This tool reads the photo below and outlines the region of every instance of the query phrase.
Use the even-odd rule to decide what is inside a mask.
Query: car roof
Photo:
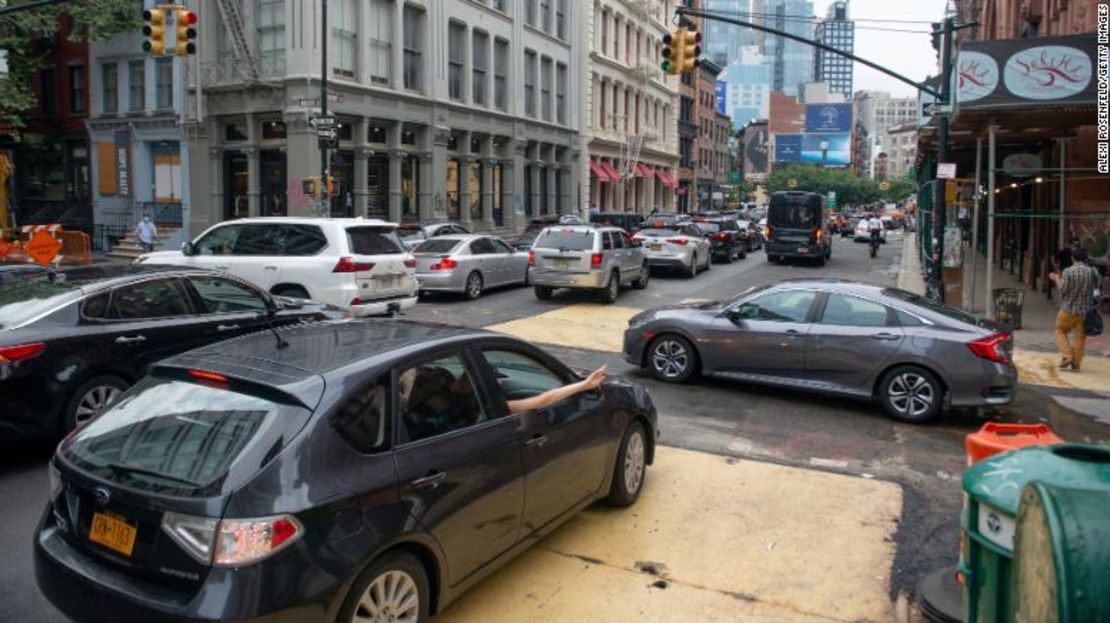
[[[215,275],[214,271],[202,268],[186,268],[169,265],[155,264],[131,264],[123,265],[116,264],[110,265],[73,267],[52,272],[52,278],[79,288],[86,293],[114,287],[153,277],[175,277],[195,275]]]
[[[310,224],[314,225],[329,224],[335,224],[343,227],[358,225],[369,226],[398,227],[397,223],[375,218],[349,217],[336,218],[328,217],[297,217],[283,216],[281,217],[250,217],[221,222],[219,225],[234,224],[260,223],[271,224],[275,223],[282,224]]]

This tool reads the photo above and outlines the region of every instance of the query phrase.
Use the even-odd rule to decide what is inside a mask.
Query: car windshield
[[[593,230],[547,229],[537,237],[535,244],[536,248],[576,251],[592,250],[594,245],[594,234]]]
[[[438,238],[423,242],[416,247],[413,252],[417,254],[446,254],[452,252],[461,242],[461,240]]]
[[[695,223],[696,227],[704,234],[711,234],[716,232],[720,230],[721,226],[716,223],[700,222],[699,223]]]
[[[680,230],[675,228],[661,227],[649,227],[641,230],[639,233],[646,236],[657,237],[677,236],[683,234]]]
[[[308,409],[229,389],[225,386],[193,383],[178,380],[147,377],[128,392],[107,411],[78,432],[71,442],[62,446],[61,457],[99,478],[130,487],[166,494],[200,497],[214,494],[230,473],[237,471],[238,460],[247,476],[253,474],[303,427],[310,413]]]
[[[392,228],[368,227],[347,227],[347,234],[351,252],[358,255],[373,255],[402,253],[403,249]]]
[[[769,217],[769,223],[772,228],[797,229],[812,229],[818,226],[819,212],[814,206],[794,203],[784,203],[771,206]]]
[[[32,319],[59,306],[78,300],[82,293],[76,285],[67,282],[53,281],[39,277],[33,277],[26,280],[7,283],[0,287],[0,329],[17,325]]]
[[[974,325],[978,325],[978,318],[961,310],[910,292],[894,288],[887,288],[882,291],[886,296],[906,302],[958,321]]]
[[[401,227],[396,230],[396,233],[400,239],[407,241],[417,240],[425,238],[425,235],[422,229],[417,227]]]

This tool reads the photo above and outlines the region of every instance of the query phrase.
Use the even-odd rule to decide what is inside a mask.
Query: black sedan
[[[36,579],[45,596],[75,621],[339,621],[421,621],[442,609],[465,590],[599,498],[623,507],[638,499],[656,442],[656,413],[649,397],[641,387],[616,378],[538,410],[510,413],[508,405],[581,380],[571,369],[528,343],[494,333],[395,320],[312,324],[281,331],[289,346],[280,350],[266,334],[199,349],[163,362],[103,414],[62,443],[51,463],[52,495],[34,538]]]
[[[728,223],[721,221],[714,222],[704,221],[695,221],[694,225],[703,236],[710,242],[710,246],[712,258],[731,264],[734,258],[745,259],[747,252],[745,242],[741,239],[739,231],[734,222],[730,228]]]
[[[0,442],[59,436],[100,413],[120,392],[145,375],[149,365],[165,357],[242,334],[266,329],[269,324],[283,325],[308,320],[345,318],[347,312],[307,301],[273,297],[234,277],[209,272],[152,266],[119,268],[75,268],[0,286]]]

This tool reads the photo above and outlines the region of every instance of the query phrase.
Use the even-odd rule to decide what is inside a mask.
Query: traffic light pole
[[[321,81],[320,102],[321,118],[327,118],[327,79],[328,73],[327,60],[328,38],[328,0],[322,0],[321,27]],[[320,179],[317,187],[318,192],[320,216],[326,216],[330,214],[329,197],[326,191],[330,172],[329,154],[328,143],[318,137],[321,161],[320,166]]]
[[[949,105],[952,64],[952,38],[955,28],[954,19],[949,17],[944,20],[942,40],[942,66],[939,102],[946,110],[939,116],[939,132],[937,152],[937,168],[947,160],[950,123]],[[929,272],[931,293],[937,301],[944,302],[943,274],[944,242],[947,214],[945,181],[938,179],[933,198],[933,259]]]

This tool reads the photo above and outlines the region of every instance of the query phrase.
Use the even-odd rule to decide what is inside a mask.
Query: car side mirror
[[[181,249],[182,254],[188,257],[194,256],[196,252],[194,244],[189,241],[187,241],[182,244]]]
[[[738,306],[727,309],[726,315],[730,321],[737,325],[741,325],[745,318],[742,306]]]

